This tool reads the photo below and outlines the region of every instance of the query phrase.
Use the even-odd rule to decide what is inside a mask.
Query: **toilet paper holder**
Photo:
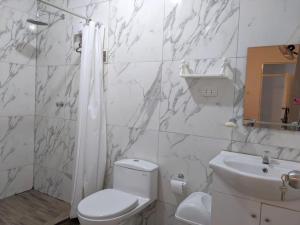
[[[186,182],[184,178],[184,174],[180,173],[178,174],[176,175],[178,176],[172,176],[170,182],[171,187],[171,191],[175,194],[177,194],[181,195],[185,193]]]
[[[179,174],[171,176],[171,180],[185,181],[185,177],[183,173],[179,173]]]

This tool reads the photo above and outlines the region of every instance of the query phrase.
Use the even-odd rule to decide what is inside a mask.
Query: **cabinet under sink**
[[[215,192],[213,193],[212,210],[212,225],[300,225],[300,212],[276,206],[269,205],[259,202],[251,200],[244,199],[239,197],[228,195],[221,193]]]

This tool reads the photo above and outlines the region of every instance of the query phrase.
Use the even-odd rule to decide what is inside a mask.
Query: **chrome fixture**
[[[282,175],[282,180],[286,182],[289,186],[295,189],[300,189],[300,171],[292,170],[294,171],[291,171],[287,174]]]
[[[75,34],[73,38],[73,42],[75,46],[76,45],[79,47],[75,47],[75,51],[78,53],[81,53],[82,45],[82,32],[78,32],[80,33]]]
[[[64,102],[56,102],[56,106],[59,108],[64,107]]]
[[[76,17],[78,17],[82,19],[86,20],[87,24],[88,23],[92,20],[90,18],[83,16],[68,10],[58,6],[49,2],[42,0],[38,0],[38,2],[45,4],[52,7],[60,10],[72,15]]]
[[[27,22],[35,25],[42,26],[48,26],[49,24],[45,22],[40,21],[32,19],[27,19]]]
[[[270,152],[269,151],[265,151],[263,157],[262,155],[262,160],[263,164],[269,165],[271,160],[270,159]]]

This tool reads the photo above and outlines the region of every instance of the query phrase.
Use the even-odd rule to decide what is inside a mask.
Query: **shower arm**
[[[90,19],[90,18],[77,14],[68,10],[63,8],[56,5],[43,0],[38,0],[38,2],[39,2],[52,7],[60,10],[72,15],[76,17],[78,17],[82,19],[86,20],[87,24],[88,23],[93,20]]]

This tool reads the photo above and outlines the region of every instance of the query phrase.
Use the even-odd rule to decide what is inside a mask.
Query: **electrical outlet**
[[[215,88],[207,88],[205,89],[201,89],[200,91],[200,95],[204,97],[217,97],[218,95],[218,90]]]

